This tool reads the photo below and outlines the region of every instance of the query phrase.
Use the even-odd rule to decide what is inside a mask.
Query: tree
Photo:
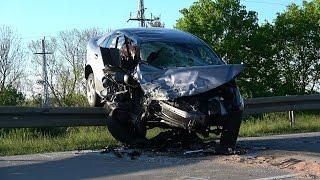
[[[83,87],[81,81],[83,80],[84,72],[84,65],[86,57],[86,46],[91,37],[98,36],[98,29],[89,29],[81,31],[74,29],[75,30],[59,32],[58,40],[59,38],[58,45],[58,49],[61,61],[67,62],[64,67],[66,68],[65,71],[66,74],[61,77],[63,81],[67,80],[70,82],[67,87],[66,91],[71,92],[75,92],[79,93],[83,92]],[[67,76],[68,73],[72,76]]]
[[[240,81],[243,91],[247,97],[261,97],[269,96],[282,95],[280,88],[282,85],[281,79],[281,75],[277,59],[275,57],[277,50],[275,46],[277,39],[275,36],[275,30],[273,25],[267,22],[259,26],[253,33],[250,39],[250,48],[248,48],[245,66],[245,73],[242,74]]]
[[[284,13],[279,14],[273,23],[266,22],[260,25],[257,22],[257,13],[253,11],[246,11],[245,6],[240,5],[240,0],[200,0],[187,9],[181,10],[183,17],[178,20],[176,26],[180,29],[196,35],[211,45],[224,60],[230,63],[237,63],[244,62],[245,69],[239,80],[239,84],[242,90],[243,94],[247,97],[270,96],[279,95],[302,94],[315,92],[320,86],[320,74],[319,70],[320,66],[320,15],[320,0],[316,0],[309,2],[304,2],[301,8],[294,4],[290,5]]]
[[[56,38],[52,38],[46,41],[47,51],[54,53],[47,56],[48,58],[49,85],[52,96],[52,102],[60,106],[83,105],[85,104],[84,98],[83,98],[85,90],[83,81],[84,77],[84,62],[86,58],[86,46],[90,38],[95,37],[101,34],[98,29],[92,28],[93,29],[78,30],[74,29],[69,31],[64,31],[60,32]],[[32,41],[29,45],[30,51],[35,52],[40,51],[41,46],[40,41]],[[37,63],[40,68],[42,64],[41,57],[37,56],[39,57],[35,57]]]
[[[177,22],[176,27],[184,31],[192,33],[205,41],[226,61],[230,63],[244,63],[246,68],[242,74],[239,83],[243,93],[248,97],[265,96],[270,94],[270,81],[265,82],[266,79],[272,79],[276,72],[271,72],[267,73],[268,69],[265,65],[272,67],[276,66],[270,57],[272,55],[268,52],[270,49],[270,40],[272,40],[272,34],[273,30],[271,25],[267,24],[260,28],[258,22],[257,13],[253,11],[247,11],[244,6],[240,5],[240,0],[200,0],[187,9],[180,10],[183,16]]]
[[[279,14],[275,20],[274,24],[275,28],[275,37],[277,40],[275,44],[277,50],[276,57],[282,78],[281,79],[283,85],[281,86],[282,94],[299,94],[314,93],[317,87],[319,88],[320,84],[320,0],[316,0],[309,2],[304,1],[302,7],[300,7],[294,4],[290,5],[285,12]]]
[[[245,60],[248,48],[250,48],[250,38],[255,30],[258,28],[257,13],[253,11],[246,11],[245,6],[240,5],[240,0],[200,0],[194,3],[190,8],[181,10],[183,17],[178,20],[176,26],[177,28],[191,33],[196,35],[211,45],[224,60],[231,63],[239,63]]]
[[[23,50],[20,39],[17,35],[12,29],[11,27],[7,26],[0,26],[0,91],[4,90],[6,86],[13,86],[18,87],[20,82],[19,81],[23,77],[24,73],[24,68],[23,70],[24,64],[25,53]]]

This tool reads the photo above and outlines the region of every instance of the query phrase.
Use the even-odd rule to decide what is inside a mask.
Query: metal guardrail
[[[315,94],[315,95],[293,96],[280,96],[268,97],[258,98],[246,99],[245,102],[245,114],[249,115],[256,114],[272,112],[298,111],[301,110],[320,110],[320,94]]]
[[[15,128],[34,127],[61,127],[84,126],[102,126],[106,125],[106,114],[103,108],[95,108],[73,107],[45,108],[18,107],[0,107],[0,127],[4,128],[17,127]]]
[[[65,108],[41,108],[19,107],[0,107],[0,128],[7,128],[14,127],[18,128],[29,127],[60,127],[83,126],[102,126],[106,125],[106,114],[103,108],[63,107]],[[292,112],[292,117],[291,122],[293,123],[294,119],[293,115],[293,111],[302,110],[320,110],[320,94],[316,95],[296,96],[288,96],[270,97],[247,99],[245,101],[245,114],[248,115],[272,112],[283,112],[287,111]]]
[[[288,111],[290,125],[291,127],[295,126],[295,122],[294,111],[309,110],[320,110],[320,94],[315,94],[315,95],[293,96],[284,96],[266,97],[260,98],[246,99],[245,102],[245,109],[244,114],[247,115],[259,114],[263,113],[274,112],[283,112]]]

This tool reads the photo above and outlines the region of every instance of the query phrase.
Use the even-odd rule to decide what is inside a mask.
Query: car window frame
[[[118,37],[121,36],[121,33],[117,32],[118,33],[114,33],[105,38],[99,45],[100,47],[107,48],[116,48],[118,41]],[[110,45],[114,39],[116,39],[115,46],[116,47],[110,47]]]

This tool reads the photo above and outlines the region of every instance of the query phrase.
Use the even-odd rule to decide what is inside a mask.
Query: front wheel
[[[112,114],[107,121],[107,126],[109,131],[114,138],[119,141],[126,144],[140,144],[145,142],[146,140],[146,127],[142,124],[138,124],[134,125],[130,119],[131,118],[127,111],[122,110],[118,109],[114,109],[116,110],[113,110]]]
[[[239,135],[239,132],[242,120],[242,116],[243,112],[241,111],[236,111],[230,113],[228,118],[227,118],[223,124],[223,130],[221,134],[220,143],[221,146],[227,148],[235,148],[238,135]]]

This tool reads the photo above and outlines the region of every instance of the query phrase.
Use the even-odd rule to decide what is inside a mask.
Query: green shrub
[[[0,105],[3,106],[15,106],[20,105],[24,102],[25,98],[23,94],[15,88],[11,86],[10,86],[3,88],[0,92]]]

